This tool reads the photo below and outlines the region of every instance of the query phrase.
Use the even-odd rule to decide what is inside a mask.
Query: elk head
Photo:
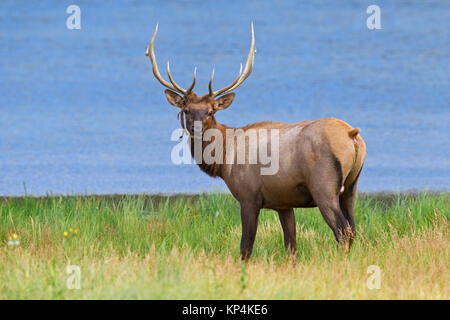
[[[212,83],[214,75],[214,68],[209,83],[209,93],[202,96],[196,95],[193,91],[196,80],[196,69],[194,69],[194,76],[193,81],[189,88],[185,90],[176,83],[171,76],[169,62],[167,64],[167,72],[170,83],[164,80],[159,72],[154,52],[154,44],[158,29],[157,25],[150,44],[146,49],[146,55],[149,56],[152,66],[153,73],[157,80],[164,86],[169,89],[164,92],[170,104],[181,109],[179,116],[181,119],[181,125],[183,129],[187,128],[193,138],[194,130],[194,123],[202,123],[201,132],[209,128],[213,127],[216,122],[214,115],[217,111],[225,109],[229,107],[233,101],[235,94],[230,92],[238,87],[250,75],[253,68],[255,48],[254,30],[252,22],[251,27],[251,46],[244,69],[242,71],[242,64],[238,75],[232,83],[225,87],[214,92],[212,88]],[[184,117],[186,117],[186,128],[185,125]],[[196,129],[196,131],[200,131],[200,128]]]

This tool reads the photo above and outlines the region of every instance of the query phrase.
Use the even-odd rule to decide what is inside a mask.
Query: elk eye
[[[188,110],[184,110],[184,113],[187,114],[188,114]]]

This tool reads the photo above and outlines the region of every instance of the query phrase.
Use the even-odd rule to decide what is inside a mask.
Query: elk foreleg
[[[241,256],[242,260],[247,262],[252,254],[253,246],[257,230],[257,226],[259,213],[260,209],[257,205],[248,203],[241,203],[241,211],[242,231],[241,246],[240,244]]]
[[[296,234],[296,230],[294,210],[292,208],[285,210],[278,210],[279,217],[283,231],[284,237],[284,243],[286,251],[293,256],[296,256],[297,251]]]

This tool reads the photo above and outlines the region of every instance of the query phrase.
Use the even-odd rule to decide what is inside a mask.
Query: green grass
[[[317,209],[296,209],[298,256],[296,263],[289,259],[284,250],[281,229],[276,212],[268,210],[262,210],[252,258],[248,266],[242,266],[239,257],[239,246],[241,230],[239,206],[232,196],[223,194],[166,197],[156,196],[85,196],[32,198],[0,198],[0,299],[101,299],[105,298],[194,299],[328,299],[332,298],[391,299],[449,299],[449,255],[450,242],[448,230],[450,203],[448,194],[423,194],[416,195],[360,195],[356,202],[355,213],[358,235],[348,256],[338,251],[333,235]],[[366,268],[374,264],[382,268],[381,289],[369,290],[366,284],[368,276]],[[68,265],[80,266],[81,273],[81,290],[71,290],[66,287]],[[8,245],[8,239],[16,233],[20,239],[20,245]],[[78,234],[70,233],[69,228],[80,230]],[[69,237],[64,236],[64,231],[68,231]]]

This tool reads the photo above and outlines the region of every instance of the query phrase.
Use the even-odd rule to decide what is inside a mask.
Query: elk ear
[[[182,102],[183,98],[181,96],[174,92],[170,90],[165,90],[165,94],[167,99],[170,104],[176,107],[181,108],[182,106]]]
[[[235,95],[235,93],[231,93],[221,97],[216,100],[215,101],[214,106],[214,110],[216,111],[225,109],[229,107],[232,103],[234,99]]]

